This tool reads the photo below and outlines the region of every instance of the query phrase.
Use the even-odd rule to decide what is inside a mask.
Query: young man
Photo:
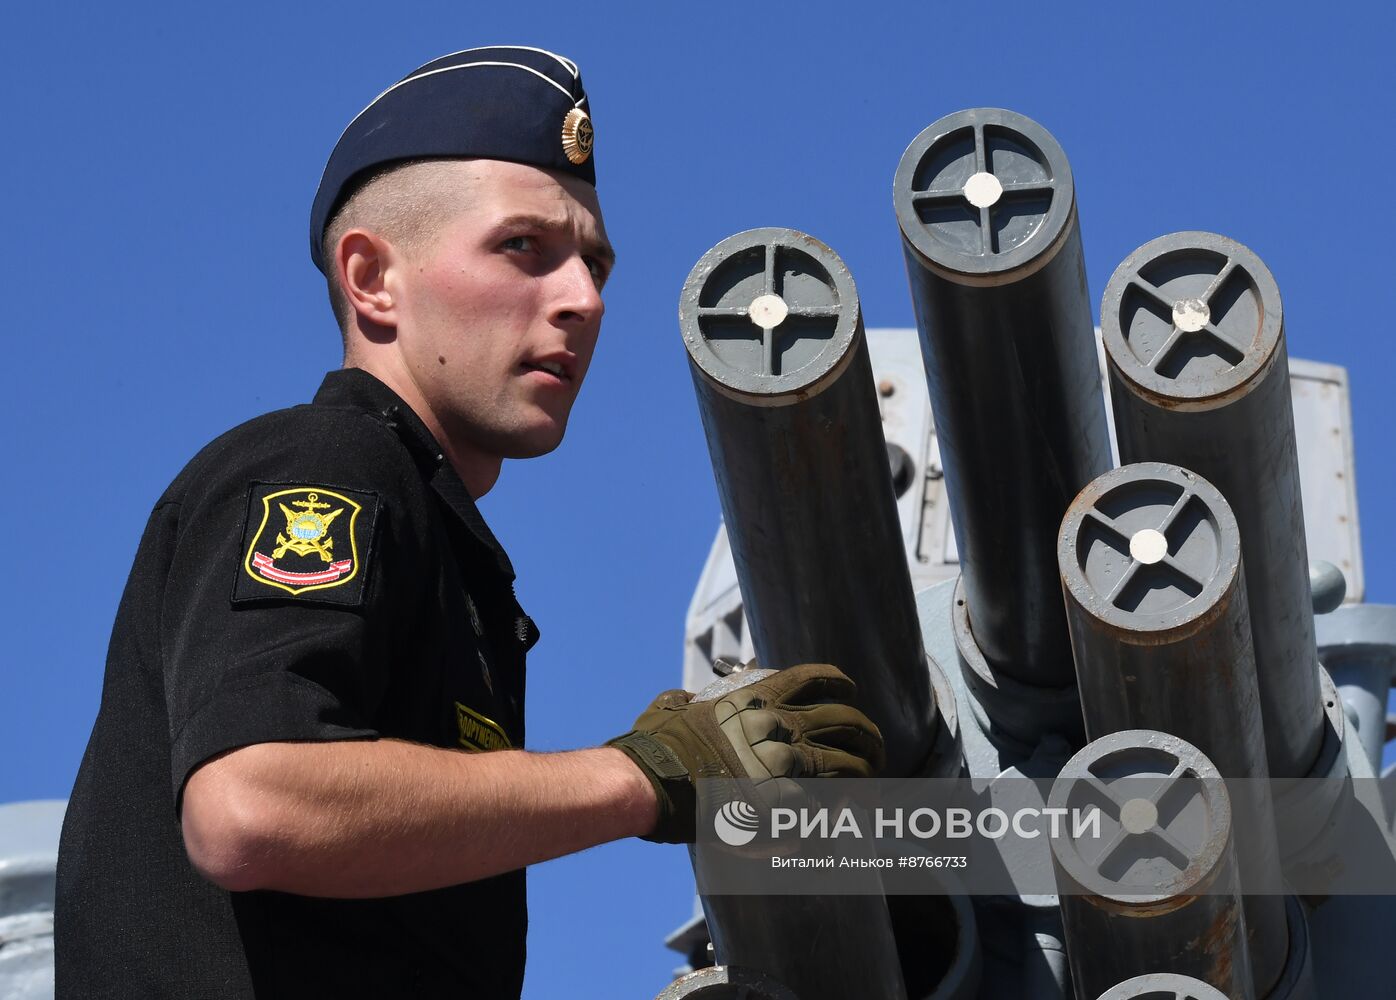
[[[852,684],[831,666],[793,667],[721,701],[694,706],[685,692],[663,693],[626,734],[605,747],[543,756],[523,751],[524,656],[539,634],[513,597],[513,567],[473,505],[496,481],[503,459],[539,456],[558,446],[601,328],[603,287],[614,259],[597,201],[588,102],[574,63],[539,49],[499,47],[455,53],[415,70],[353,119],[331,155],[312,209],[311,255],[326,277],[345,343],[345,369],[329,374],[312,403],[260,417],[219,437],[188,465],[153,509],[113,631],[101,709],[72,797],[60,849],[55,962],[59,996],[519,996],[524,968],[526,865],[625,836],[692,841],[695,777],[872,773],[882,753],[875,727],[851,706]]]

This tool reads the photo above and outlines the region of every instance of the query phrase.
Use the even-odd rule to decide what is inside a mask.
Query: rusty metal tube
[[[812,661],[838,664],[857,682],[859,705],[884,733],[888,775],[911,776],[926,766],[936,734],[935,703],[901,534],[857,293],[845,266],[829,248],[809,236],[786,229],[759,229],[729,237],[696,263],[681,293],[680,320],[754,649],[762,666],[775,669]],[[730,896],[704,895],[703,904],[718,961],[768,973],[804,1000],[841,1000],[852,995],[880,1000],[904,1000],[905,990],[888,906],[883,895],[815,896]],[[811,942],[838,942],[834,946],[811,948]]]
[[[742,597],[758,660],[763,667],[779,668],[810,661],[835,663],[857,682],[859,705],[880,728],[887,748],[887,776],[912,776],[926,764],[937,731],[934,700],[903,542],[857,293],[847,269],[833,251],[810,236],[784,229],[757,229],[725,239],[697,262],[682,291],[680,320]]]
[[[1318,757],[1324,729],[1287,354],[1279,292],[1271,273],[1254,253],[1237,242],[1208,232],[1181,232],[1159,238],[1134,251],[1116,270],[1102,299],[1101,320],[1121,462],[1164,462],[1186,468],[1210,481],[1228,501],[1239,527],[1270,775],[1278,779],[1305,778]]]
[[[717,962],[769,975],[804,1000],[842,1000],[853,995],[873,1000],[906,1000],[906,992],[887,897],[874,893],[831,896],[805,895],[756,896],[704,893],[701,900]],[[695,701],[714,700],[772,673],[764,669],[744,669],[712,683],[695,695]],[[690,857],[700,889],[704,884],[704,854],[697,846],[690,848]],[[839,942],[840,946],[810,952],[810,941]]]
[[[1140,463],[1113,470],[1097,478],[1075,499],[1062,522],[1058,553],[1087,735],[1090,740],[1123,730],[1147,729],[1165,731],[1197,747],[1231,784],[1229,789],[1239,854],[1240,887],[1256,892],[1243,898],[1254,984],[1262,997],[1281,976],[1287,956],[1287,929],[1278,841],[1270,790],[1238,528],[1229,506],[1214,486],[1187,470],[1159,463]]]
[[[1049,807],[1070,816],[1094,808],[1101,812],[1099,835],[1063,824],[1062,834],[1052,838],[1052,855],[1076,997],[1093,999],[1125,979],[1162,968],[1206,982],[1234,1000],[1252,1000],[1256,995],[1251,977],[1243,912],[1239,896],[1229,797],[1220,776],[1201,751],[1173,735],[1145,730],[1126,730],[1093,741],[1066,763],[1049,796]]]

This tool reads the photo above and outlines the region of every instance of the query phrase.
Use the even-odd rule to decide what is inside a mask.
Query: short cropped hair
[[[428,159],[398,162],[379,169],[362,181],[326,226],[322,247],[329,299],[347,348],[349,331],[354,317],[354,309],[339,281],[336,251],[341,238],[350,230],[361,228],[382,236],[408,251],[427,245],[437,234],[444,223],[460,210],[459,197],[460,185],[448,182],[462,175],[466,160]]]

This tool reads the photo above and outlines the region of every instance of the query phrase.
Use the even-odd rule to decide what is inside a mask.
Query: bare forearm
[[[656,803],[649,782],[622,752],[608,748],[549,754],[510,751],[470,754],[382,739],[374,742],[274,743],[245,747],[201,766],[186,785],[183,819],[186,845],[197,867],[219,884],[235,889],[263,888],[330,897],[375,897],[424,890],[476,880],[624,837],[648,833],[655,821]]]

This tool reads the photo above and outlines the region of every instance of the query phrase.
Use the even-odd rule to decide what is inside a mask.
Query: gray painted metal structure
[[[53,919],[58,841],[66,802],[60,801],[39,801],[0,805],[0,996],[10,1000],[46,1000],[54,994],[53,951]]]
[[[1320,658],[1331,675],[1341,697],[1347,720],[1355,731],[1373,772],[1379,772],[1388,730],[1387,706],[1389,690],[1396,673],[1396,606],[1362,604],[1343,606],[1316,618],[1316,639]]]
[[[1186,733],[1241,773],[1263,773],[1282,743],[1280,773],[1341,779],[1288,786],[1274,811],[1330,820],[1280,837],[1283,860],[1332,865],[1332,830],[1343,828],[1391,839],[1396,810],[1396,770],[1374,780],[1387,727],[1384,708],[1396,663],[1396,610],[1361,605],[1364,591],[1346,373],[1334,366],[1286,358],[1279,328],[1278,299],[1260,262],[1229,240],[1192,247],[1193,236],[1178,237],[1160,274],[1141,249],[1119,273],[1143,276],[1158,294],[1137,286],[1162,324],[1135,344],[1153,343],[1159,385],[1146,402],[1197,391],[1141,421],[1137,385],[1120,374],[1131,362],[1105,350],[1122,303],[1108,294],[1090,368],[1064,332],[1082,312],[1064,277],[1042,276],[1053,263],[1080,256],[1069,171],[1056,145],[1018,115],[984,108],[949,117],[917,138],[898,171],[894,196],[917,314],[925,381],[917,379],[912,331],[867,330],[885,438],[899,447],[897,505],[903,544],[940,717],[953,717],[962,772],[991,800],[999,782],[1058,777],[1093,725],[1144,717],[1170,720],[1129,725]],[[1181,610],[1177,622],[1197,625],[1193,638],[1124,622],[1115,639],[1131,634],[1160,650],[1128,649],[1143,670],[1152,656],[1177,673],[1183,698],[1162,707],[1112,693],[1109,665],[1079,690],[1092,705],[1077,704],[1076,664],[1054,660],[1045,579],[1059,600],[1061,579],[1035,563],[1030,539],[1044,539],[1054,560],[1058,524],[1041,473],[1047,455],[1098,453],[1092,414],[1100,412],[1117,450],[1060,496],[1059,516],[1084,485],[1117,460],[1173,463],[1215,483],[1238,521],[1210,564],[1197,550],[1164,549],[1191,577],[1198,607]],[[1062,900],[1022,890],[1017,896],[973,897],[950,929],[978,958],[948,969],[929,995],[982,998],[1215,997],[1221,994],[1170,969],[1152,969],[1093,995],[1074,985]],[[1258,949],[1283,962],[1277,982],[1255,994],[1273,1000],[1321,995],[1387,995],[1391,979],[1384,933],[1396,917],[1392,899],[1354,896],[1287,898],[1265,909],[1272,929]],[[1312,675],[1284,698],[1304,724],[1279,722],[1258,770],[1253,717],[1203,669],[1194,645],[1243,661],[1224,675],[1246,689],[1247,665],[1240,637],[1213,630],[1215,620],[1244,625],[1247,593],[1256,588],[1248,535],[1285,537],[1286,562],[1302,569],[1301,583],[1264,581],[1287,608],[1302,593],[1296,620],[1271,629],[1252,614],[1252,657],[1263,632]],[[754,649],[726,531],[720,528],[690,607],[685,633],[684,685],[697,691],[711,675],[712,657],[746,658]],[[1203,458],[1221,451],[1275,497],[1246,497],[1221,474],[1140,444],[1154,434],[1186,440],[1205,416],[1213,422],[1187,446]],[[702,915],[670,938],[696,964],[705,964]],[[1035,425],[1023,417],[1055,392],[1063,402]],[[1284,453],[1286,443],[1298,461],[1263,467],[1257,456]],[[1317,610],[1315,651],[1306,653],[1304,620]],[[1084,624],[1103,625],[1093,610],[1078,606]],[[1221,246],[1227,261],[1197,266]],[[1032,366],[1014,352],[1042,349]],[[892,914],[902,941],[906,909]],[[1074,443],[1061,427],[1085,428]],[[1085,646],[1106,648],[1097,634]]]
[[[912,488],[898,499],[905,559],[918,589],[917,606],[930,663],[944,665],[950,697],[937,697],[937,711],[956,709],[965,770],[979,782],[1020,775],[1054,777],[1071,755],[1071,748],[1049,738],[1025,749],[989,737],[989,722],[958,669],[952,610],[959,566],[938,459],[938,441],[924,389],[913,380],[921,359],[914,329],[868,329],[874,383],[895,385],[895,393],[881,398],[884,434],[907,450],[918,467]],[[1333,613],[1315,617],[1320,657],[1376,662],[1379,680],[1354,692],[1374,711],[1364,728],[1384,735],[1386,694],[1396,663],[1396,608],[1363,604],[1359,515],[1350,484],[1355,480],[1346,375],[1341,368],[1301,359],[1289,359],[1296,427],[1322,430],[1298,435],[1308,544],[1312,558],[1344,565],[1347,601]],[[1053,998],[1074,997],[1057,897],[967,898],[972,925],[956,934],[971,942],[976,961],[947,972],[937,996]],[[1299,963],[1284,974],[1291,985],[1309,975],[1320,985],[1342,984],[1343,995],[1382,996],[1390,989],[1388,928],[1396,913],[1385,898],[1331,898],[1313,910],[1290,898],[1290,957]],[[749,659],[752,645],[723,526],[719,527],[694,595],[684,632],[684,683],[695,691],[711,680],[713,653]],[[670,937],[671,946],[695,964],[711,963],[701,908],[695,907],[694,916]],[[1374,776],[1380,765],[1356,739],[1340,746],[1354,776]],[[1396,819],[1396,770],[1392,768],[1383,802],[1363,806],[1377,810],[1389,830]],[[1351,692],[1342,694],[1340,710],[1353,719]],[[1150,983],[1171,978],[1162,973],[1140,978]]]

